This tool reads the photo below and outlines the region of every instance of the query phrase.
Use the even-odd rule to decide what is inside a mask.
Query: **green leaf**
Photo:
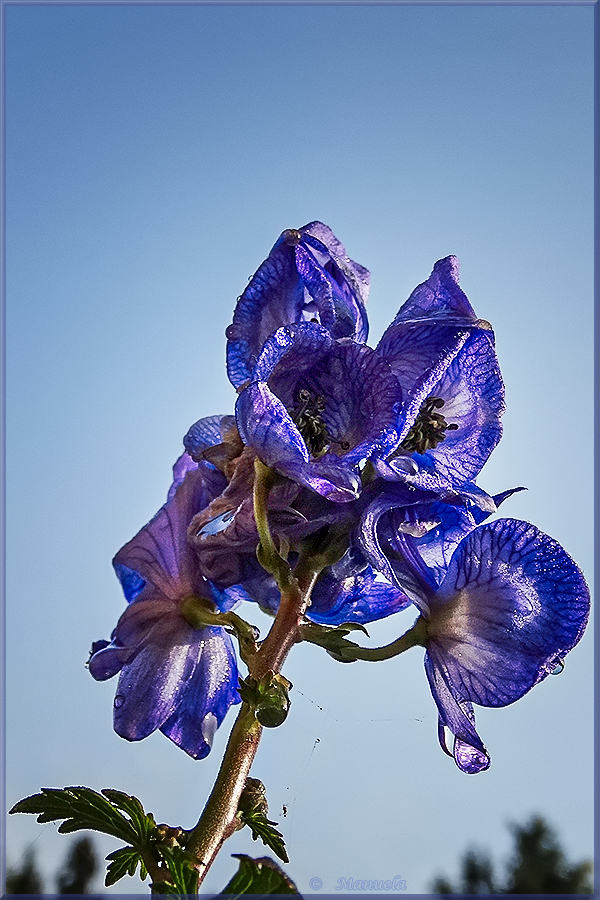
[[[166,863],[174,883],[163,883],[159,885],[153,884],[153,893],[197,894],[199,873],[181,847],[172,847],[158,844],[157,848],[161,856]]]
[[[105,886],[109,887],[126,875],[134,876],[138,865],[140,866],[140,877],[143,881],[148,874],[140,853],[134,847],[124,847],[108,855],[106,859],[111,861],[108,867],[105,882]]]
[[[267,857],[254,859],[243,854],[233,854],[239,861],[239,867],[237,872],[219,896],[227,895],[233,899],[244,894],[299,894],[295,885],[275,862]]]
[[[103,789],[102,793],[112,804],[125,812],[130,818],[136,830],[138,836],[144,844],[149,838],[156,826],[156,822],[152,813],[145,813],[141,802],[135,797],[114,789]]]
[[[264,844],[274,851],[277,856],[284,862],[289,862],[282,833],[273,826],[278,823],[268,820],[262,812],[257,811],[247,813],[243,813],[242,818],[245,824],[249,826],[254,840],[260,837]]]
[[[19,801],[9,812],[38,813],[37,822],[44,823],[60,819],[64,820],[57,830],[62,833],[68,833],[82,829],[101,831],[121,839],[130,844],[135,844],[139,836],[138,828],[130,818],[126,818],[118,808],[106,797],[89,788],[81,787],[69,787],[62,789],[53,789],[43,788],[42,792]]]

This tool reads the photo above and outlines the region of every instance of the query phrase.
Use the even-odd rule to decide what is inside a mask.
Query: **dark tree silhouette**
[[[569,864],[554,832],[541,817],[534,817],[527,827],[511,826],[515,842],[515,854],[510,864],[506,888],[502,893],[519,894],[590,894],[594,891],[591,882],[592,862],[586,861],[573,866]]]
[[[35,857],[35,853],[32,848],[28,848],[24,853],[20,869],[16,869],[8,868],[6,876],[6,894],[39,894],[43,893],[43,883],[36,866]]]
[[[514,850],[502,883],[497,883],[494,876],[493,865],[489,854],[480,850],[469,849],[462,858],[460,882],[455,886],[444,877],[437,878],[432,884],[432,892],[439,894],[593,894],[592,877],[592,863],[587,861],[574,865],[569,864],[553,829],[539,816],[534,816],[525,826],[510,825],[514,840]]]
[[[88,837],[82,837],[70,845],[67,857],[55,877],[58,894],[88,894],[91,882],[98,869],[98,863],[93,841]],[[30,894],[35,895],[44,893],[44,883],[37,869],[34,850],[30,847],[24,854],[20,868],[16,870],[8,869],[6,879],[6,894]]]
[[[89,887],[98,869],[98,864],[92,840],[88,837],[82,837],[73,844],[63,866],[56,876],[57,894],[89,894]]]

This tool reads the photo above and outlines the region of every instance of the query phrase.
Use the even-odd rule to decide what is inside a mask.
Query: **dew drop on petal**
[[[560,659],[555,662],[554,668],[551,669],[550,674],[553,675],[558,675],[562,673],[564,669],[564,661]]]
[[[213,740],[218,724],[216,716],[210,711],[203,719],[201,727],[202,734],[204,739],[211,748]]]
[[[114,699],[114,709],[118,709],[124,705],[125,699],[122,695],[117,694]]]
[[[235,517],[240,507],[234,510],[229,510],[210,520],[197,532],[197,537],[204,538],[208,536],[217,534],[225,530]]]
[[[411,457],[405,456],[399,456],[389,461],[390,468],[399,473],[411,475],[415,475],[418,471],[418,465]]]

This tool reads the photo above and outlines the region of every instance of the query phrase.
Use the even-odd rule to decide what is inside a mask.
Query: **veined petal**
[[[468,338],[461,350],[447,368],[438,384],[432,387],[430,394],[445,400],[441,411],[448,424],[457,426],[456,430],[448,430],[443,441],[423,455],[415,454],[414,458],[426,468],[429,464],[448,484],[461,485],[475,478],[499,441],[502,433],[501,417],[505,409],[503,384],[493,345],[486,333],[474,332]]]
[[[581,638],[587,622],[590,601],[588,588],[578,567],[559,544],[530,524],[516,520],[501,519],[473,530],[460,544],[451,561],[447,574],[430,606],[429,647],[442,661],[455,695],[483,706],[504,706],[518,699],[549,674]]]
[[[188,471],[184,479],[170,499],[144,528],[116,554],[113,563],[118,575],[130,586],[136,575],[150,585],[146,590],[156,588],[168,599],[177,600],[190,593],[194,593],[197,587],[197,577],[192,550],[188,544],[186,536],[187,526],[193,515],[203,509],[222,490],[226,483],[223,475],[207,463],[200,463],[194,470]],[[138,583],[136,592],[129,591],[129,600],[141,594]]]
[[[449,752],[446,747],[443,729],[448,728],[455,737],[453,755],[459,768],[468,774],[475,774],[488,768],[490,764],[490,758],[476,730],[472,705],[468,699],[460,696],[452,682],[445,667],[445,657],[439,654],[436,646],[428,647],[425,657],[425,668],[433,698],[438,708],[440,726],[438,730],[441,745],[445,752]]]
[[[132,741],[141,740],[158,728],[166,731],[167,735],[193,757],[201,758],[209,752],[214,730],[222,720],[228,707],[239,699],[233,693],[238,678],[230,638],[219,628],[192,629],[179,615],[162,620],[160,642],[148,640],[132,662],[124,667],[120,676],[114,703],[114,729],[120,736]],[[209,728],[204,720],[210,712],[215,717],[215,725]],[[200,720],[194,720],[194,714],[201,712]]]
[[[407,608],[411,603],[410,598],[396,587],[385,580],[371,566],[367,566],[361,571],[342,578],[337,578],[327,570],[321,575],[312,593],[311,604],[306,614],[309,619],[321,624],[334,625],[350,622],[364,624],[381,619]]]
[[[193,673],[182,682],[176,710],[160,727],[161,732],[195,759],[204,758],[210,751],[215,731],[220,725],[230,707],[240,702],[240,697],[237,689],[238,677],[234,648],[230,636],[220,627],[202,629],[202,645]]]
[[[328,227],[316,222],[297,230],[285,230],[238,300],[232,324],[227,330],[227,364],[230,380],[237,389],[251,379],[256,360],[266,339],[282,326],[312,320],[324,325],[333,337],[349,336],[366,339],[366,316],[364,309],[369,280],[368,271],[348,259],[344,249]]]

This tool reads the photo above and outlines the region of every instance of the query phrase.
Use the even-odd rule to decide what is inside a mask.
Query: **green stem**
[[[278,611],[270,631],[257,652],[246,660],[252,677],[258,680],[269,671],[279,673],[290,649],[300,638],[300,624],[309,601],[310,593],[320,570],[320,562],[312,568],[307,560],[303,562],[301,581],[296,579],[288,563],[281,557],[272,538],[267,517],[268,494],[278,476],[257,460],[255,466],[254,499],[255,518],[260,540],[261,562],[274,576],[280,588],[281,596]],[[200,884],[223,843],[236,829],[239,800],[256,753],[262,732],[262,728],[249,705],[243,703],[229,738],[225,754],[214,786],[203,812],[186,845],[186,849],[197,862]]]
[[[381,647],[369,648],[361,647],[342,637],[336,637],[333,642],[331,637],[335,635],[335,629],[325,631],[320,627],[315,628],[312,624],[302,626],[301,631],[302,639],[319,645],[330,651],[332,655],[345,661],[363,660],[368,661],[380,661],[392,658],[414,646],[425,646],[427,638],[427,622],[423,617],[419,617],[411,629],[394,641]]]
[[[187,842],[186,849],[197,862],[200,885],[225,840],[234,832],[237,821],[238,803],[258,747],[263,727],[258,722],[249,706],[243,703],[230,735],[224,757],[215,784],[199,821]]]

